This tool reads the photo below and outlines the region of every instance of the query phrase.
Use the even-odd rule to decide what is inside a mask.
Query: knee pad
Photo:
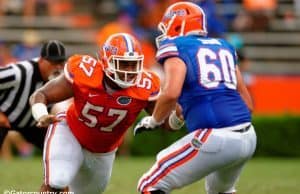
[[[52,176],[50,180],[49,181],[49,186],[52,188],[60,189],[64,189],[69,186],[72,180],[71,177],[64,173],[57,173],[56,176]]]

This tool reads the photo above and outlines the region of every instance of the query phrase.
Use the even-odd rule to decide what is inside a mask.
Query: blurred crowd
[[[81,0],[0,0],[0,25],[1,23],[1,15],[16,15],[23,16],[24,22],[30,21],[37,16],[48,16],[54,19],[58,17],[71,16],[75,19],[71,23],[77,25],[90,25],[96,27],[97,32],[95,39],[97,43],[101,43],[109,34],[120,31],[129,32],[135,34],[143,43],[146,54],[146,65],[150,66],[155,63],[154,58],[155,49],[154,40],[157,35],[157,24],[162,15],[162,11],[170,4],[179,0],[167,0],[163,1],[157,0],[92,0],[88,2]],[[278,14],[278,0],[190,0],[201,6],[205,10],[208,21],[207,25],[209,36],[218,37],[224,37],[226,32],[261,31],[267,31],[268,29],[270,20]],[[10,48],[11,45],[6,45],[5,38],[0,38],[1,53],[0,60],[1,64],[5,64],[10,61],[22,59],[35,54],[38,49],[39,37],[38,32],[30,31],[32,32],[24,32],[23,42],[17,44]],[[279,17],[283,17],[286,21],[287,25],[292,25],[294,18],[300,15],[299,1],[295,0],[293,10],[288,9]],[[10,53],[7,49],[12,50]]]
[[[33,21],[36,16],[48,16],[54,19],[58,17],[70,16],[74,16],[74,25],[79,25],[85,22],[91,25],[99,26],[98,34],[95,38],[98,44],[106,38],[108,34],[119,31],[129,32],[135,34],[143,43],[147,54],[146,59],[146,65],[154,64],[153,58],[154,52],[154,39],[157,35],[157,24],[161,17],[164,9],[170,4],[179,0],[167,0],[163,1],[157,0],[116,0],[112,1],[104,0],[94,0],[87,2],[80,0],[0,0],[0,16],[9,15],[14,15],[23,16],[23,22],[28,22]],[[210,36],[219,37],[224,37],[225,33],[229,31],[263,31],[268,29],[268,21],[276,14],[277,6],[277,0],[266,0],[262,1],[258,0],[192,0],[205,10],[208,21],[207,25]],[[39,37],[38,32],[30,31],[32,32],[24,32],[23,42],[16,45],[11,48],[6,45],[5,38],[0,38],[1,53],[0,60],[1,64],[5,64],[10,61],[28,58],[35,54],[38,49]],[[297,14],[299,9],[299,3],[295,2],[295,10],[287,11],[286,15],[287,19],[295,16],[290,13]],[[84,12],[86,17],[79,13]],[[6,49],[12,49],[11,53]],[[235,7],[240,4],[242,7]]]

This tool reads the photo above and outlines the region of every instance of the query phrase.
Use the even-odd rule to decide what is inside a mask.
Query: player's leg
[[[69,186],[76,175],[82,163],[83,159],[83,155],[81,146],[71,132],[65,121],[53,124],[49,127],[47,135],[45,139],[45,145],[43,154],[44,168],[44,185],[45,191],[51,191],[55,190],[58,191],[62,191],[68,186]]]
[[[234,165],[224,169],[216,171],[217,172],[212,173],[206,177],[205,182],[205,186],[207,194],[232,194],[236,192],[235,185],[238,180],[239,176],[246,161],[242,162]]]
[[[182,187],[192,183],[204,177],[208,174],[215,169],[215,165],[214,161],[209,163],[211,157],[214,157],[215,153],[219,151],[221,146],[219,139],[211,145],[212,148],[210,152],[208,153],[201,152],[201,146],[206,143],[206,141],[211,139],[210,137],[211,131],[209,128],[204,130],[198,130],[194,132],[189,134],[177,141],[167,148],[163,150],[157,155],[157,159],[155,163],[150,170],[141,177],[138,184],[138,191],[141,193],[150,193],[154,191],[163,193],[168,193],[174,189]]]
[[[224,144],[224,152],[225,154],[223,158],[231,155],[229,154],[235,153],[238,158],[230,163],[230,164],[218,169],[214,172],[208,175],[205,180],[205,185],[207,194],[233,194],[236,192],[235,185],[240,175],[243,168],[246,163],[252,156],[255,150],[256,144],[256,135],[252,126],[249,131],[244,133],[234,132],[227,132],[227,136],[226,140]],[[239,150],[233,150],[236,148],[241,148],[240,152]]]
[[[180,188],[199,180],[202,178],[215,171],[238,161],[241,159],[240,153],[241,155],[244,149],[239,138],[234,136],[229,143],[228,138],[233,132],[229,131],[223,131],[217,130],[206,129],[202,130],[197,130],[187,135],[159,153],[157,157],[157,161],[149,171],[143,175],[138,184],[138,191],[146,193],[155,190],[160,190],[167,193],[176,188]],[[241,136],[237,132],[235,136]]]
[[[63,189],[58,189],[52,188],[48,185],[47,185],[44,183],[43,183],[40,189],[40,192],[44,192],[47,193],[45,192],[50,192],[54,194],[60,194],[62,192],[66,192],[70,191],[68,189],[68,187],[67,187]]]
[[[103,193],[110,179],[112,171],[113,164],[115,157],[115,151],[114,151],[107,153],[100,154],[94,153],[92,153],[86,150],[83,151],[84,155],[84,160],[82,165],[78,173],[72,182],[70,186],[70,190],[76,193],[81,193],[98,194]]]

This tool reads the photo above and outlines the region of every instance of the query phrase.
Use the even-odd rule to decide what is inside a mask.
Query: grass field
[[[300,194],[300,159],[256,158],[249,162],[243,172],[237,188],[238,190],[238,194]],[[0,194],[3,194],[5,190],[11,190],[27,192],[30,191],[37,191],[42,180],[42,167],[41,158],[34,158],[36,159],[24,160],[17,159],[9,162],[0,161]],[[155,157],[145,158],[117,157],[114,166],[113,175],[105,194],[132,194],[136,193],[136,184],[138,179],[143,172],[149,168]],[[183,189],[174,191],[173,194],[205,194],[203,185],[204,181],[200,181],[184,188]]]

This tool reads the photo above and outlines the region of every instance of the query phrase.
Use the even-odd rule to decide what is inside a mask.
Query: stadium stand
[[[249,58],[251,62],[251,71],[255,73],[282,74],[300,74],[300,57],[299,53],[300,45],[300,18],[297,18],[294,13],[289,19],[286,15],[294,12],[293,0],[278,0],[278,6],[275,17],[270,21],[267,32],[245,32],[241,34],[244,40],[245,46],[245,52]]]
[[[114,17],[117,13],[118,9],[114,8],[113,1],[102,0],[97,6],[104,7],[106,11],[101,12],[100,19],[94,20],[90,17],[91,7],[96,6],[91,3],[87,5],[88,1],[74,0],[75,9],[73,15],[59,16],[55,18],[47,16],[38,16],[27,22],[23,21],[21,16],[1,16],[0,23],[0,36],[3,41],[14,44],[22,41],[22,32],[26,29],[38,29],[42,41],[55,38],[65,42],[69,53],[87,53],[94,54],[96,49],[95,40],[96,30],[103,24]],[[244,42],[244,50],[251,63],[251,71],[255,73],[275,73],[300,74],[300,57],[299,53],[300,45],[300,19],[295,16],[289,21],[285,17],[286,14],[294,11],[293,0],[278,0],[278,7],[276,13],[276,17],[270,21],[268,30],[263,32],[240,32]],[[235,14],[243,9],[241,2],[232,4],[223,4],[221,0],[217,5],[218,11],[220,15],[229,14]],[[228,32],[229,35],[234,32]]]

